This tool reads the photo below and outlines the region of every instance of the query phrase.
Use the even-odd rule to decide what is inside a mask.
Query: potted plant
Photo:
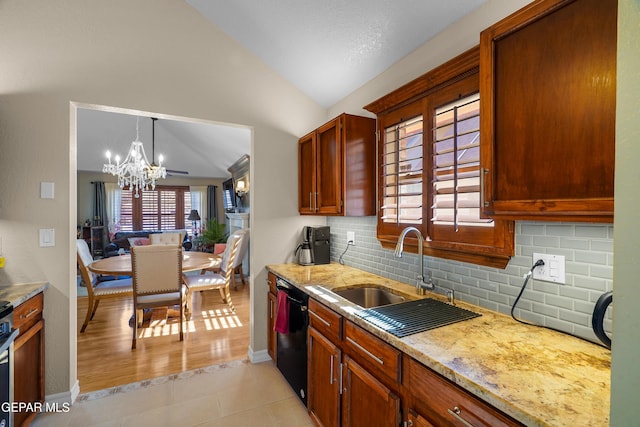
[[[200,246],[203,251],[216,253],[216,245],[220,249],[220,245],[226,243],[227,238],[226,225],[218,223],[215,218],[208,221],[199,238],[198,238]],[[224,251],[224,247],[223,245],[220,252]]]

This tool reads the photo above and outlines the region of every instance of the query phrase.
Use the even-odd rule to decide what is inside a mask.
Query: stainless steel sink
[[[382,288],[373,286],[362,286],[360,287],[353,287],[341,289],[334,289],[333,292],[355,304],[365,308],[377,307],[397,303],[404,302],[405,298]]]

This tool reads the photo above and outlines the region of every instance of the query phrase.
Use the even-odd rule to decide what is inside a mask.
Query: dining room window
[[[184,186],[156,186],[155,190],[142,190],[139,198],[133,197],[133,191],[126,189],[122,190],[119,224],[119,230],[124,231],[152,230],[150,231],[184,229],[187,222],[187,218],[191,208],[191,198],[189,187]]]

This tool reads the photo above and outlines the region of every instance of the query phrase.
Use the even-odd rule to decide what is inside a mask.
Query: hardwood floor
[[[192,296],[192,318],[185,326],[184,342],[179,341],[177,318],[167,317],[167,310],[156,310],[138,331],[137,350],[131,350],[132,329],[129,325],[133,305],[131,297],[101,301],[93,320],[89,324],[84,333],[78,333],[86,313],[88,301],[87,297],[79,297],[77,315],[78,321],[77,360],[80,391],[84,393],[185,371],[247,357],[250,336],[249,323],[250,312],[249,283],[238,286],[238,291],[231,289],[232,300],[236,309],[235,314],[223,303],[217,290],[198,292]]]

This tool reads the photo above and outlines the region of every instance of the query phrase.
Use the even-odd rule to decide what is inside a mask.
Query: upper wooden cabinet
[[[495,218],[609,222],[613,221],[616,82],[617,0],[538,0],[482,32],[480,41],[481,163],[483,182],[482,215]]]
[[[346,114],[342,114],[319,128],[301,138],[298,145],[299,189],[299,214],[343,216],[375,216],[375,119]]]

